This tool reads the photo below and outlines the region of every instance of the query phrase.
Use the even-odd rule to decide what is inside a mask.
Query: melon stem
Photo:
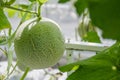
[[[20,80],[24,80],[28,73],[30,69],[27,67],[23,75]]]
[[[40,21],[41,17],[41,7],[43,3],[42,3],[38,0],[38,10],[37,8],[38,12],[36,13],[38,13],[37,17],[38,17]]]

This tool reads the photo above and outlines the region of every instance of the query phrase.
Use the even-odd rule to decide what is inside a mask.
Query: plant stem
[[[39,18],[41,14],[41,5],[43,4],[39,4],[38,9],[38,13],[39,17],[38,15]]]
[[[10,6],[4,6],[4,7],[15,10],[25,12],[38,15],[37,13],[33,11],[29,11],[17,8]]]
[[[18,61],[15,66],[14,65],[13,69],[9,74],[9,76],[13,73],[16,68]]]
[[[38,3],[38,10],[37,8],[38,12],[38,13],[37,17],[39,18],[40,21],[41,17],[41,9],[42,3],[38,0],[39,5]]]
[[[7,52],[1,48],[0,49],[7,57]]]
[[[20,80],[24,80],[26,76],[29,71],[29,68],[27,66],[26,70]]]

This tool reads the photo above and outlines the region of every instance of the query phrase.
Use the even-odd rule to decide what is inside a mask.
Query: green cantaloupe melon
[[[25,22],[20,26],[16,33],[15,39],[14,42],[15,51],[18,61],[20,61],[21,64],[25,66],[22,67],[29,67],[31,69],[41,69],[49,67],[54,65],[59,61],[63,54],[65,49],[64,40],[64,38],[62,34],[58,24],[51,20],[42,18],[40,21],[35,20],[37,19],[32,19]]]

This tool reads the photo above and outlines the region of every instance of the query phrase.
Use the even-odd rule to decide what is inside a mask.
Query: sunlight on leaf
[[[5,9],[8,14],[8,15],[10,18],[14,16],[16,16],[14,15],[18,12],[17,11],[10,9]]]
[[[49,0],[39,0],[43,5],[45,3]]]
[[[77,70],[79,67],[79,65],[77,65],[73,67],[72,70]]]
[[[19,12],[18,15],[19,18],[22,18],[26,13],[24,12]],[[25,18],[25,20],[27,20],[31,18],[33,16],[29,13],[27,13],[27,15]]]
[[[49,0],[28,0],[31,2],[38,1],[43,4],[47,2]]]

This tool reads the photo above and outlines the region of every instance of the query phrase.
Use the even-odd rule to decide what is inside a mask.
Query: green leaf
[[[38,1],[43,4],[47,2],[49,0],[28,0],[31,2]]]
[[[4,9],[7,11],[8,15],[9,18],[10,16],[10,18],[14,16],[17,12],[17,11],[10,9]]]
[[[111,47],[105,50],[90,58],[80,61],[70,64],[67,65],[59,68],[62,72],[63,70],[63,72],[72,70],[74,67],[79,65],[79,68],[70,75],[67,79],[68,80],[119,80],[120,78],[120,73],[119,69],[120,71],[120,65],[119,67],[120,61],[120,42],[119,42],[115,44]]]
[[[23,4],[21,4],[17,5],[23,9],[28,9],[29,5]]]
[[[10,0],[10,1],[5,4],[11,5],[17,0]]]
[[[59,3],[65,3],[71,0],[59,0]]]
[[[47,2],[49,0],[39,0],[42,4]]]
[[[35,0],[28,0],[31,2],[37,1]]]
[[[27,17],[26,15],[25,20],[27,20],[31,18],[33,16],[29,13],[27,13]],[[22,18],[26,13],[24,12],[20,12],[18,15],[18,17]]]
[[[11,26],[8,20],[3,11],[4,10],[0,8],[0,30],[7,28],[10,28]]]
[[[85,0],[77,0],[74,4],[74,5],[76,9],[77,14],[80,15],[82,14],[87,7],[87,1]]]
[[[88,8],[90,12],[90,16],[94,25],[100,28],[103,32],[103,34],[102,34],[104,38],[108,38],[118,40],[120,40],[120,36],[119,32],[120,28],[119,26],[120,26],[120,4],[119,6],[120,0],[110,0],[112,1],[106,0],[76,0],[75,4],[74,5],[76,9],[78,15],[82,15],[80,14],[87,8]],[[61,1],[62,4],[62,1],[64,2],[63,3],[68,1],[70,0],[63,0],[59,0],[59,2]]]
[[[3,7],[4,6],[4,2],[1,0],[0,3],[0,7]]]
[[[98,2],[96,1],[97,2],[93,1],[89,1],[89,6],[90,16],[92,20],[93,24],[100,28],[103,32],[103,37],[105,38],[109,38],[117,40],[120,40],[120,33],[119,35],[120,29],[120,4],[119,6],[120,0],[110,0],[112,1],[106,0],[99,0]]]
[[[80,67],[79,68],[78,70],[77,70],[66,79],[69,80],[119,80],[120,79],[120,75],[119,74],[120,72],[116,72],[118,71],[115,69],[115,70],[111,68],[115,66],[106,66],[96,65],[98,66],[94,65],[85,65]]]
[[[77,62],[73,63],[59,67],[59,70],[63,72],[67,72],[75,69],[73,68],[80,65],[80,61]]]
[[[92,42],[101,43],[100,39],[97,33],[98,32],[92,31],[91,31],[87,32],[87,33],[83,38],[84,41]]]

